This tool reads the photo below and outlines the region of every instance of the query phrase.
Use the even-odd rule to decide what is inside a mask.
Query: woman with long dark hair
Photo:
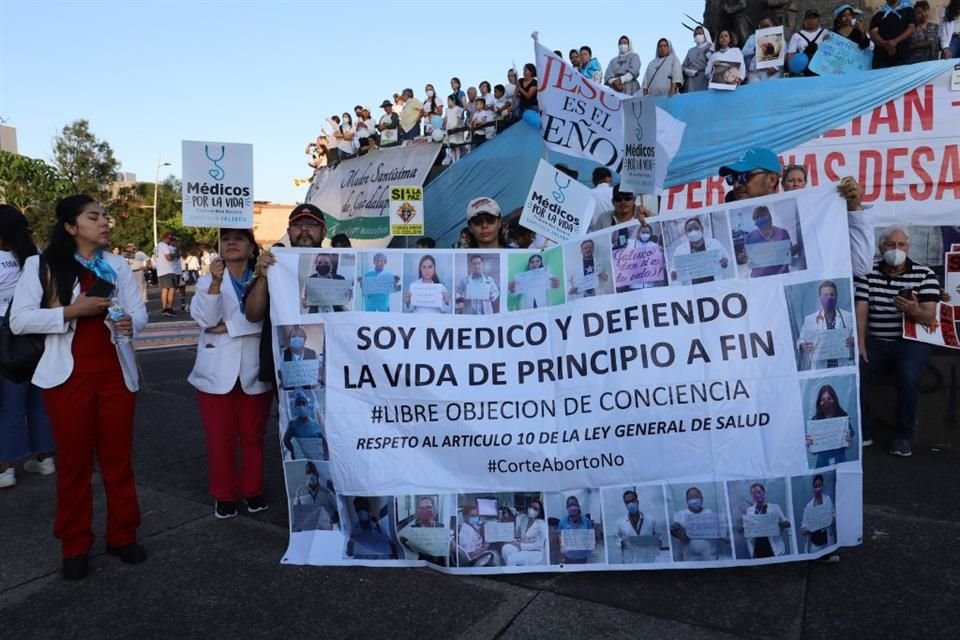
[[[146,550],[136,542],[140,517],[131,459],[134,410],[139,381],[132,342],[135,333],[147,325],[147,315],[137,284],[125,259],[106,251],[110,238],[109,221],[101,205],[88,195],[74,195],[58,201],[49,244],[43,255],[45,266],[42,285],[38,256],[28,258],[15,292],[11,312],[11,328],[17,334],[46,334],[45,349],[31,382],[42,389],[58,456],[56,519],[53,532],[62,542],[63,572],[66,579],[78,580],[87,576],[87,555],[93,543],[91,482],[95,455],[103,478],[107,501],[106,551],[129,564],[145,561]]]
[[[942,49],[942,54],[945,59],[953,59],[960,58],[960,0],[950,0],[940,13],[940,45]]]
[[[214,516],[223,519],[237,516],[237,500],[243,498],[249,513],[267,510],[268,506],[263,497],[263,438],[273,396],[271,384],[257,380],[260,367],[259,349],[262,322],[248,322],[244,314],[243,292],[252,279],[260,251],[250,229],[221,229],[221,256],[211,263],[209,274],[201,277],[191,304],[191,316],[202,330],[194,368],[187,380],[198,390],[198,403],[206,437],[209,474],[209,491],[215,500]],[[241,455],[242,469],[236,465],[238,441]]]
[[[0,488],[15,486],[16,481],[15,462],[30,457],[23,465],[24,471],[48,476],[56,471],[53,457],[54,445],[48,418],[44,409],[41,389],[29,383],[15,383],[0,376]],[[37,254],[26,217],[16,208],[9,205],[0,205],[0,315],[7,311],[27,258]]]
[[[853,434],[849,424],[849,418],[847,413],[842,407],[839,401],[838,395],[832,386],[828,384],[820,387],[817,394],[815,413],[811,420],[815,421],[838,418],[847,418],[843,442],[846,443],[844,447],[820,451],[816,453],[815,468],[819,468],[846,462],[846,450],[853,441]],[[808,451],[816,444],[814,436],[807,434],[805,440]]]

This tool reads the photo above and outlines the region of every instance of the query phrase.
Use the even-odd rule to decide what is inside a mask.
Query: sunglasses
[[[613,197],[613,202],[631,201],[635,199],[635,196],[631,195],[619,194]]]
[[[742,173],[728,174],[725,178],[727,185],[732,186],[735,184],[745,185],[753,177],[757,175],[764,174],[769,172],[765,170],[755,170],[748,172]]]

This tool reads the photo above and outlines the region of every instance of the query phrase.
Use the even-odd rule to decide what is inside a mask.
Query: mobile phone
[[[909,299],[913,299],[913,290],[908,288],[901,290],[897,295],[902,298]]]
[[[90,297],[111,298],[114,293],[114,285],[107,281],[98,277],[88,290],[87,289],[86,295]]]

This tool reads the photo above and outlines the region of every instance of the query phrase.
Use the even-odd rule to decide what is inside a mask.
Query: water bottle
[[[107,312],[108,318],[111,322],[111,332],[114,344],[119,346],[130,342],[131,336],[125,333],[122,333],[116,329],[116,322],[125,316],[125,312],[119,302],[118,298],[114,297],[112,303]]]

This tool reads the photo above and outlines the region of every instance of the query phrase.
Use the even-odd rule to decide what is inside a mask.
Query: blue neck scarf
[[[234,278],[232,274],[229,274],[231,282],[240,305],[241,311],[245,311],[244,293],[253,276],[252,270],[248,267],[244,271],[242,278],[239,280]]]
[[[102,249],[98,248],[92,259],[86,259],[77,252],[74,255],[75,260],[83,267],[98,277],[112,284],[116,285],[118,281],[118,277],[116,271],[109,264],[104,257],[104,253]]]
[[[911,0],[901,0],[900,4],[896,7],[892,7],[886,3],[882,5],[881,10],[883,14],[883,18],[887,17],[889,14],[893,13],[899,18],[901,17],[899,11],[904,9],[911,8],[912,4]]]

